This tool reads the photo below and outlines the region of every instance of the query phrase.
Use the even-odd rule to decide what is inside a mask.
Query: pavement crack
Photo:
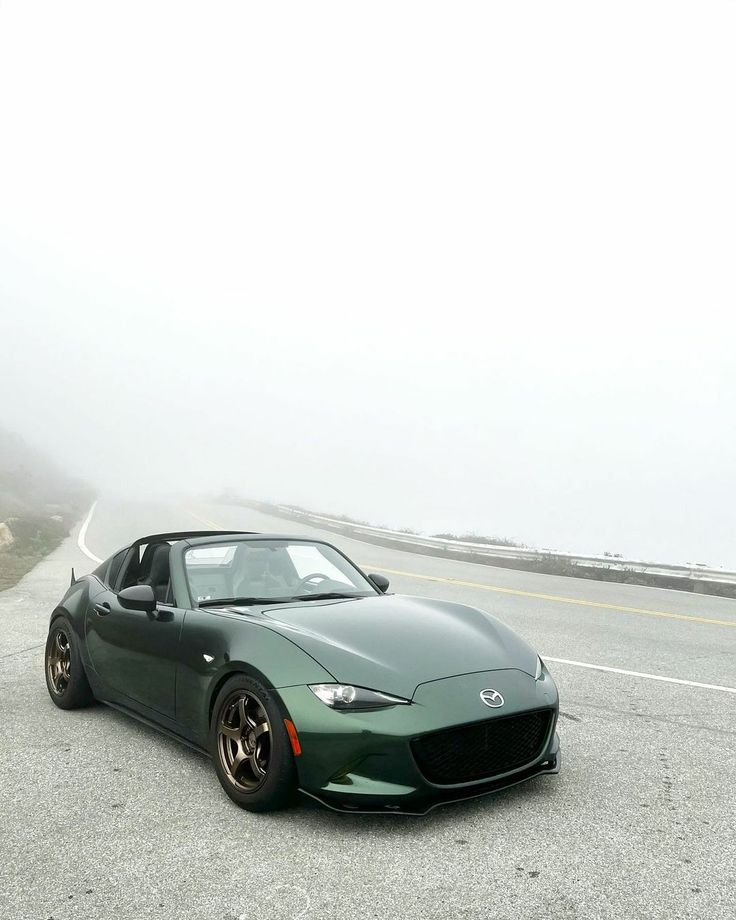
[[[45,647],[43,646],[47,643],[43,642],[38,644],[19,650],[12,652],[6,653],[0,656],[0,660],[8,658],[15,657],[34,650]]]
[[[648,712],[635,710],[624,710],[620,708],[575,701],[577,706],[604,712],[617,717],[633,716],[644,720],[677,726],[679,728],[688,728],[726,736],[736,736],[736,730],[721,728],[701,723],[669,718]]]
[[[559,716],[563,717],[571,721],[576,722],[582,722],[582,719],[570,713],[560,710],[559,712]]]

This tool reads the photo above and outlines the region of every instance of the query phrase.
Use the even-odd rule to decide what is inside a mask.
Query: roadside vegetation
[[[62,542],[72,527],[81,517],[92,498],[90,490],[67,476],[40,451],[33,448],[14,435],[0,428],[0,591],[10,587]]]
[[[527,548],[526,544],[508,538],[500,537],[493,537],[480,535],[472,533],[457,534],[446,532],[431,534],[431,536],[437,538],[456,541],[516,548]]]

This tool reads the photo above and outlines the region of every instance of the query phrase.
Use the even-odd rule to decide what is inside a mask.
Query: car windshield
[[[315,599],[370,596],[378,593],[373,585],[343,556],[330,545],[318,542],[263,539],[201,545],[186,550],[184,557],[187,576],[193,600],[201,607],[229,603],[273,603]]]

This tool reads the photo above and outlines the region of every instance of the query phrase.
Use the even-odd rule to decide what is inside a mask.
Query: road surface
[[[144,917],[199,920],[400,918],[509,920],[545,918],[732,918],[736,877],[736,601],[659,589],[546,576],[400,552],[343,538],[235,506],[184,500],[156,505],[100,500],[80,539],[79,529],[15,588],[0,594],[0,751],[0,850],[0,918],[11,920],[140,920]],[[259,816],[242,812],[223,795],[208,759],[103,706],[67,714],[52,706],[44,684],[42,654],[49,613],[67,585],[72,564],[80,574],[95,567],[88,555],[104,557],[142,533],[200,527],[325,535],[367,570],[388,574],[393,591],[460,601],[490,610],[526,638],[546,657],[560,689],[563,768],[559,777],[543,777],[497,795],[436,810],[425,817],[337,815],[306,801],[291,812]]]

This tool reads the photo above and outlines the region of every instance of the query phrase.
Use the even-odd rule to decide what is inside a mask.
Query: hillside
[[[0,590],[11,586],[63,540],[91,500],[90,490],[61,471],[47,456],[12,433],[0,427]]]

